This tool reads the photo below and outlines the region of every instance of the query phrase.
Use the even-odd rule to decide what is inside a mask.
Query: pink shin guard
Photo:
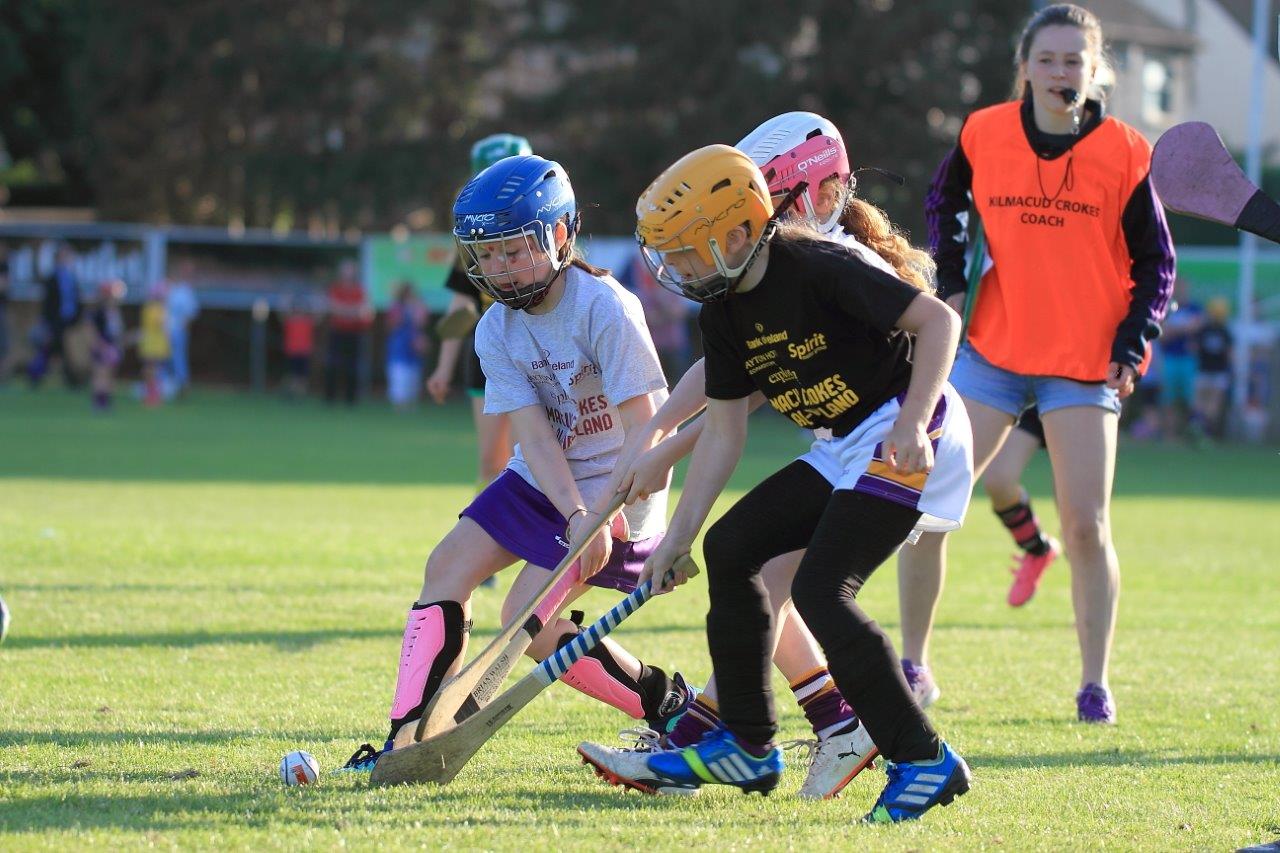
[[[643,719],[644,713],[641,697],[634,689],[622,683],[608,672],[601,661],[593,657],[583,657],[562,676],[561,680],[578,691],[618,709],[635,719]]]
[[[538,605],[534,611],[534,615],[538,620],[539,629],[546,626],[560,611],[568,595],[579,582],[580,570],[580,561],[575,561],[568,571]]]
[[[436,660],[446,643],[444,608],[438,603],[425,608],[409,611],[403,639],[395,693],[391,713],[392,721],[408,718],[424,708],[430,697],[424,695]]]

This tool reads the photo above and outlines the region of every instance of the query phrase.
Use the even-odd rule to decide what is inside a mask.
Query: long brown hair
[[[890,221],[886,213],[875,205],[851,194],[839,221],[845,231],[872,250],[891,266],[900,278],[921,290],[932,293],[935,289],[936,273],[936,263],[930,254],[925,250],[912,246],[904,232]]]
[[[581,256],[575,246],[569,261],[570,265],[578,268],[593,276],[600,277],[610,276],[612,273],[610,269],[596,266],[591,264]]]
[[[1104,38],[1100,21],[1094,13],[1080,6],[1069,3],[1058,3],[1043,8],[1028,20],[1019,38],[1015,55],[1015,77],[1010,100],[1021,100],[1025,95],[1028,83],[1022,68],[1029,62],[1031,46],[1036,36],[1042,29],[1052,26],[1072,26],[1082,31],[1085,36],[1087,48],[1094,61],[1095,71],[1085,95],[1101,100],[1105,94],[1103,87],[1114,80],[1112,65],[1105,49]]]
[[[925,292],[932,293],[935,288],[934,284],[936,264],[928,252],[912,246],[901,231],[890,222],[886,214],[876,206],[855,197],[850,197],[840,221],[846,232],[875,252],[892,267],[897,275],[906,282]],[[807,218],[800,217],[779,221],[774,240],[828,244],[833,242],[817,231]]]

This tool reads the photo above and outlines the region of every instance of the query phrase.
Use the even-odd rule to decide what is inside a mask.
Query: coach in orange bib
[[[1151,146],[1136,130],[1106,114],[1099,82],[1107,76],[1101,27],[1095,15],[1073,4],[1057,4],[1042,9],[1028,23],[1018,44],[1016,100],[977,111],[966,120],[958,144],[941,165],[926,203],[932,248],[938,264],[939,295],[959,310],[965,300],[965,225],[971,209],[981,217],[989,247],[966,341],[960,348],[950,380],[968,407],[973,429],[975,473],[980,472],[999,449],[1023,408],[1037,404],[1042,418],[1072,574],[1072,594],[1083,664],[1076,714],[1082,721],[1112,723],[1117,712],[1106,679],[1119,593],[1119,569],[1110,529],[1109,511],[1120,400],[1129,395],[1143,367],[1148,343],[1158,335],[1174,280],[1174,252],[1162,211],[1149,182]],[[927,667],[927,643],[945,564],[945,534],[926,534],[917,545],[904,549],[900,561],[905,668],[914,669],[915,687],[937,694]],[[1024,561],[1022,571],[1043,571],[1048,561]],[[1033,590],[1039,576],[1014,579]],[[1029,505],[1024,512],[1000,514],[1032,518]]]

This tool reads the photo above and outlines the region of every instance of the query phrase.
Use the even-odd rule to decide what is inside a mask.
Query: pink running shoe
[[[1061,546],[1057,540],[1047,536],[1050,547],[1044,555],[1035,555],[1025,552],[1015,556],[1017,564],[1009,570],[1015,576],[1007,597],[1008,604],[1013,607],[1019,607],[1025,604],[1033,597],[1043,574],[1062,552]]]

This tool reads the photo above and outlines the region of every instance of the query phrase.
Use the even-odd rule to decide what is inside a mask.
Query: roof
[[[1252,32],[1253,8],[1254,0],[1217,0],[1219,6],[1225,10],[1241,27],[1247,36],[1251,36]],[[1268,37],[1266,42],[1269,58],[1280,63],[1280,59],[1275,52],[1277,44],[1277,21],[1280,16],[1280,0],[1269,0],[1269,9],[1267,16]]]
[[[1198,42],[1194,34],[1174,25],[1132,0],[1079,0],[1080,4],[1094,12],[1102,22],[1103,30],[1109,42],[1126,42],[1172,50],[1189,52],[1195,49]],[[1247,3],[1253,0],[1242,0]]]

